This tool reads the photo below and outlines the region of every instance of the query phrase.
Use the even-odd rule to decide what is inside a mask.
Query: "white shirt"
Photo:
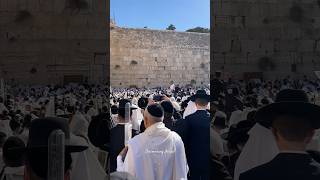
[[[187,180],[187,175],[188,169],[184,146],[180,136],[174,132],[165,127],[164,123],[160,122],[147,128],[144,133],[140,134],[136,136],[128,142],[128,151],[124,163],[120,160],[121,156],[118,156],[118,164],[117,171],[124,171],[128,172],[140,180]]]

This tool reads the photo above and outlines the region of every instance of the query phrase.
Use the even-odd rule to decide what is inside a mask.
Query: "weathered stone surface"
[[[110,33],[111,59],[110,65],[111,77],[111,85],[115,87],[122,86],[127,86],[134,85],[140,87],[147,86],[145,87],[167,85],[173,80],[176,84],[190,84],[191,80],[195,80],[198,85],[209,83],[210,68],[209,61],[210,57],[209,48],[210,34],[166,31],[143,29],[139,29],[121,28],[117,27],[112,29]]]
[[[320,6],[317,1],[313,0],[300,1],[290,0],[227,0],[223,1],[219,0],[211,0],[213,15],[212,19],[213,29],[211,51],[213,53],[211,61],[213,64],[211,71],[222,70],[226,77],[231,76],[238,78],[244,77],[244,74],[250,72],[263,72],[265,78],[277,78],[289,75],[293,77],[300,77],[304,75],[315,77],[313,71],[320,70],[319,62],[320,46],[319,42],[320,36],[319,29],[320,23],[319,19],[320,15]],[[260,57],[269,57],[275,65],[274,70],[269,70],[261,69],[258,65]],[[231,45],[230,40],[237,40],[241,47],[241,51],[231,51]],[[241,27],[236,22],[236,18],[245,17]],[[291,68],[292,63],[297,65],[297,71],[293,72]],[[296,11],[291,15],[292,7]]]
[[[87,0],[88,8],[84,9],[71,11],[67,6],[68,0],[52,0],[48,1],[28,0],[0,0],[0,77],[5,78],[8,83],[13,82],[19,84],[34,84],[63,83],[65,76],[75,75],[87,79],[89,83],[105,82],[107,78],[106,55],[107,36],[106,31],[107,27],[106,5],[106,1],[96,0]],[[33,68],[37,69],[37,72],[33,74],[29,71]],[[20,19],[17,19],[20,13]]]

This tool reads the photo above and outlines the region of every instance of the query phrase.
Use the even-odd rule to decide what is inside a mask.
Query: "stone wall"
[[[62,83],[66,81],[70,81],[82,79],[93,83],[106,81],[106,69],[107,25],[106,1],[96,0],[81,0],[79,4],[72,0],[52,0],[48,1],[40,0],[0,0],[0,77],[5,78],[8,83],[29,84]]]
[[[210,66],[209,62],[210,56],[209,46],[210,42],[210,34],[196,33],[154,30],[144,29],[135,29],[114,27],[110,30],[110,48],[111,60],[110,64],[111,78],[111,85],[115,87],[126,87],[131,86],[144,87],[142,86],[153,87],[163,85],[169,85],[169,83],[173,81],[177,84],[188,84],[195,83],[198,85],[209,83],[210,70]]]
[[[269,78],[283,77],[289,75],[292,77],[300,77],[304,75],[314,76],[314,71],[320,70],[320,4],[320,0],[222,0],[211,0],[213,14],[212,19],[212,47],[211,52],[212,72],[221,69],[226,77],[234,76],[236,78],[242,78],[246,72],[262,72],[264,77]]]

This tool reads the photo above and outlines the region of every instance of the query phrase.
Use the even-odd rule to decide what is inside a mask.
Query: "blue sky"
[[[110,15],[112,19],[115,17],[116,23],[119,26],[123,27],[142,28],[146,26],[151,29],[165,29],[169,24],[173,24],[177,27],[176,31],[184,31],[188,29],[193,28],[198,26],[208,28],[210,27],[210,0],[110,0]]]

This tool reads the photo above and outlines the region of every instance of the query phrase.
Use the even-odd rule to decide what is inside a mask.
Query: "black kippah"
[[[171,102],[169,101],[164,101],[159,105],[161,105],[164,111],[164,112],[172,114],[173,112],[174,114],[174,108]]]
[[[147,110],[150,114],[151,115],[155,117],[159,117],[159,118],[163,117],[164,113],[163,108],[158,104],[151,104],[153,105],[149,105],[147,108]]]

